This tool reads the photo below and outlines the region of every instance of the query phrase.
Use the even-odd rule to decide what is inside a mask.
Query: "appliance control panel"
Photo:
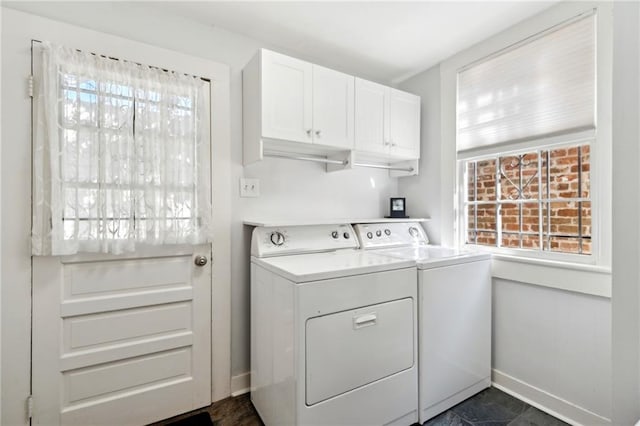
[[[405,246],[422,245],[428,244],[428,238],[422,226],[417,222],[384,222],[380,223],[375,223],[355,224],[354,228],[358,237],[362,249],[372,249],[389,248]]]
[[[253,229],[251,248],[251,256],[264,257],[330,251],[341,249],[359,249],[359,241],[353,228],[350,224],[340,224],[338,225],[315,225],[272,227],[257,227]]]

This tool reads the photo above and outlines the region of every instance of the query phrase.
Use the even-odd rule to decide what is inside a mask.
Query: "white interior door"
[[[33,395],[34,401],[33,424],[52,425],[81,425],[98,424],[113,425],[144,424],[210,404],[211,400],[211,323],[210,308],[211,262],[200,268],[193,263],[196,255],[211,257],[210,244],[191,247],[164,248],[128,256],[84,255],[57,257],[33,257]]]
[[[33,256],[32,261],[32,389],[33,402],[32,425],[142,425],[211,404],[212,398],[211,321],[212,251],[211,244],[196,245],[171,245],[147,247],[126,255],[82,254],[70,256]],[[201,255],[208,260],[205,265],[197,266],[194,260]],[[201,150],[208,159],[211,145]]]

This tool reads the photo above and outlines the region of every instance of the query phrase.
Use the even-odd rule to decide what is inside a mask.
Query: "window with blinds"
[[[596,126],[596,51],[595,14],[590,14],[553,28],[461,69],[457,77],[457,151],[462,173],[462,223],[465,243],[495,247],[586,255],[592,255],[591,148]]]
[[[457,118],[457,151],[473,150],[488,146],[573,132],[595,128],[595,14],[550,30],[467,67],[458,73]]]

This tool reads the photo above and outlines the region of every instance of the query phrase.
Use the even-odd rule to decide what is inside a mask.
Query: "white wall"
[[[430,217],[429,221],[424,224],[431,243],[440,245],[442,230],[441,214],[442,196],[442,186],[440,181],[441,167],[441,150],[440,101],[440,66],[435,66],[401,83],[398,88],[421,96],[421,155],[419,167],[419,175],[400,179],[398,189],[401,197],[405,197],[409,215],[417,217]],[[449,201],[454,202],[452,193]]]
[[[231,309],[232,313],[231,359],[233,376],[249,371],[249,275],[248,271],[249,241],[249,230],[242,225],[243,219],[268,217],[283,218],[309,217],[318,218],[341,217],[380,217],[387,212],[388,197],[397,195],[397,180],[389,178],[385,171],[362,169],[328,174],[317,164],[271,159],[243,169],[242,162],[242,123],[241,70],[259,47],[267,47],[286,52],[276,46],[269,46],[258,41],[211,26],[207,26],[163,12],[162,8],[126,2],[2,2],[5,6],[77,25],[228,64],[231,68],[231,114],[232,162],[231,168],[232,196],[231,200],[232,214],[232,263],[231,267],[232,285]],[[239,180],[241,176],[260,178],[261,197],[253,199],[239,198]]]
[[[640,5],[636,2],[617,3],[614,12],[614,80],[613,89],[615,113],[613,117],[613,133],[614,137],[613,156],[613,227],[614,236],[613,249],[613,292],[612,296],[613,346],[613,424],[634,424],[640,417],[640,229],[637,216],[640,208],[640,173],[638,167],[640,160],[639,142],[640,138]]]
[[[530,284],[535,278],[524,273],[514,280],[493,278],[493,356],[494,382],[532,403],[569,420],[586,424],[605,424],[611,417],[611,304],[609,298],[573,292]],[[455,121],[455,93],[442,87],[444,73],[450,72],[456,57],[472,57],[474,49],[492,52],[537,26],[535,17],[531,22],[519,25],[485,41],[448,61],[400,83],[400,88],[422,95],[422,149],[421,172],[419,176],[399,180],[399,192],[413,205],[418,205],[423,213],[433,217],[428,226],[433,240],[447,244],[454,241],[454,231]],[[604,280],[602,287],[607,285],[607,274],[594,274],[593,281]],[[553,18],[555,13],[547,13],[544,19]],[[636,238],[634,233],[628,238]]]

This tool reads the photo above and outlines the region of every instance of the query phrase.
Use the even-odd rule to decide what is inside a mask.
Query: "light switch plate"
[[[240,178],[240,197],[259,197],[260,191],[259,179],[253,178]]]

